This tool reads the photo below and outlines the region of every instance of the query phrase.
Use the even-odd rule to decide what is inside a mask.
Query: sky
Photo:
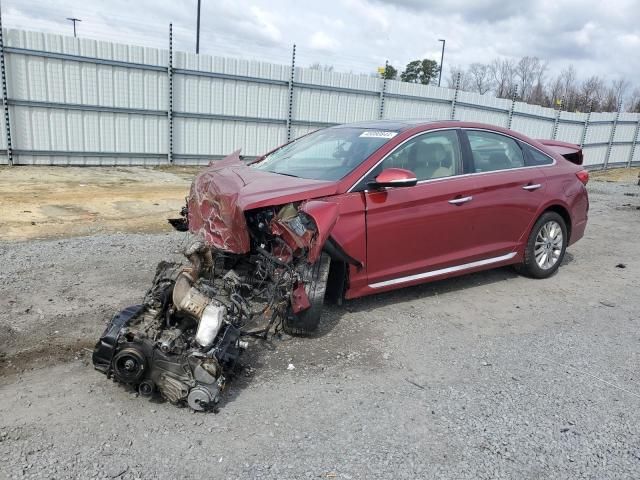
[[[438,39],[446,39],[443,79],[453,65],[465,67],[474,62],[488,63],[496,57],[515,58],[535,55],[549,64],[548,76],[554,75],[569,64],[574,64],[580,79],[596,74],[609,81],[623,77],[635,85],[640,66],[640,0],[533,0],[525,1],[491,0],[333,0],[314,1],[292,0],[202,0],[200,53],[222,56],[249,58],[287,64],[291,62],[291,45],[297,44],[296,64],[304,66],[316,63],[332,65],[337,72],[372,73],[387,60],[400,70],[411,60],[421,58],[440,60],[441,44]],[[164,48],[168,46],[168,23],[173,22],[175,49],[195,52],[196,0],[2,0],[2,23],[5,28],[17,28],[73,35],[72,24],[65,17],[76,17],[83,20],[77,27],[81,37]]]

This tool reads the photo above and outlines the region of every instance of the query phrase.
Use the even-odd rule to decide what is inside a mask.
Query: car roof
[[[505,134],[527,141],[536,141],[520,133],[496,125],[474,122],[445,119],[439,120],[432,120],[412,119],[410,120],[384,120],[364,121],[338,125],[329,128],[354,128],[383,130],[401,132],[412,129],[420,129],[421,126],[426,130],[433,128],[473,128],[490,130],[499,133]]]
[[[392,131],[400,133],[405,131],[415,129],[418,133],[422,130],[428,130],[436,128],[465,128],[487,130],[497,133],[507,135],[529,144],[546,153],[559,155],[555,150],[549,147],[549,141],[542,141],[531,138],[521,133],[500,126],[482,123],[445,119],[439,120],[411,119],[409,120],[382,120],[364,121],[338,125],[329,128],[355,128]],[[572,144],[564,144],[564,146],[574,149],[580,149],[580,147]]]
[[[452,122],[449,120],[426,120],[417,119],[413,120],[384,120],[364,121],[346,124],[338,125],[330,128],[356,128],[369,129],[384,130],[400,132],[423,125],[435,124],[445,122]]]

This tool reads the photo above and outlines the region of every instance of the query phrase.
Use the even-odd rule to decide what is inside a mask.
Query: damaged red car
[[[110,322],[94,353],[95,367],[147,395],[157,391],[174,403],[185,402],[198,411],[214,408],[234,363],[250,337],[259,337],[280,328],[294,334],[308,334],[318,329],[325,297],[338,301],[510,264],[532,278],[546,278],[560,267],[566,248],[584,235],[589,204],[586,188],[589,173],[582,168],[582,151],[578,146],[556,141],[536,140],[500,127],[465,122],[376,121],[332,127],[306,135],[247,164],[237,152],[205,169],[194,179],[182,219],[172,223],[190,231],[193,240],[185,252],[188,265],[161,264],[143,304],[127,308]]]

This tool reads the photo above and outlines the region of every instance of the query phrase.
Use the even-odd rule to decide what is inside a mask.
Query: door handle
[[[529,191],[533,191],[538,189],[542,187],[542,185],[540,184],[528,184],[522,187],[525,190]]]
[[[460,205],[468,202],[472,200],[473,197],[471,196],[465,196],[467,197],[455,198],[453,199],[448,201],[448,203],[455,205]]]

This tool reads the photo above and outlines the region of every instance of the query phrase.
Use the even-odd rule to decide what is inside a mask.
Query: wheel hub
[[[554,220],[550,220],[543,225],[537,233],[534,248],[535,259],[538,267],[544,270],[548,270],[554,267],[559,260],[563,247],[563,235],[561,226]]]

